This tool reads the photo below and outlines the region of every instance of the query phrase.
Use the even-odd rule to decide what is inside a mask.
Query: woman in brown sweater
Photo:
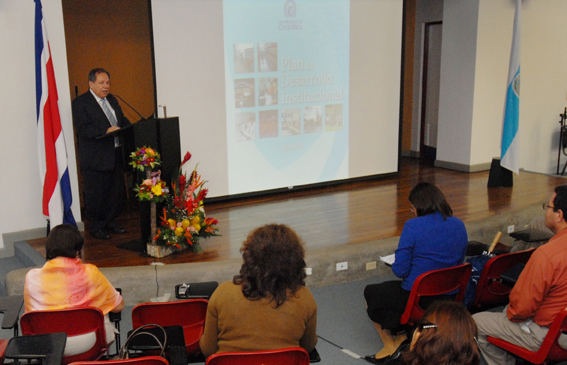
[[[204,332],[200,342],[201,351],[207,357],[214,353],[221,352],[258,351],[300,346],[310,352],[317,343],[316,327],[317,315],[317,307],[311,292],[304,286],[305,272],[304,249],[298,236],[292,229],[284,225],[270,224],[256,229],[249,234],[241,249],[244,261],[239,274],[234,277],[233,281],[221,284],[210,298]]]

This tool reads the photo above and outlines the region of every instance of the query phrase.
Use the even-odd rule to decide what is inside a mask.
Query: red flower
[[[187,151],[182,162],[180,167],[184,165],[187,161],[189,161],[192,156],[189,151]]]
[[[180,191],[184,191],[185,190],[186,180],[186,176],[184,175],[180,175],[179,180],[179,189]]]
[[[214,225],[218,224],[218,220],[214,218],[210,217],[209,217],[205,219],[205,224],[208,225]]]
[[[208,192],[208,189],[202,189],[199,194],[196,200],[199,201],[203,200],[206,196]]]
[[[192,171],[192,172],[190,176],[189,183],[192,184],[194,180],[197,176],[197,171],[196,170]]]

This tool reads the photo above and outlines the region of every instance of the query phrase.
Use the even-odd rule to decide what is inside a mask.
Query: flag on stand
[[[513,34],[512,45],[510,59],[506,99],[502,133],[501,156],[501,166],[519,175],[519,107],[520,85],[520,46],[521,24],[521,0],[516,0]]]
[[[54,227],[62,223],[76,224],[71,208],[72,199],[67,160],[66,146],[62,129],[58,105],[58,97],[53,65],[45,24],[42,13],[41,0],[35,0],[35,35],[36,99],[38,151],[40,176],[43,189],[42,198],[42,212],[50,221],[50,226]]]

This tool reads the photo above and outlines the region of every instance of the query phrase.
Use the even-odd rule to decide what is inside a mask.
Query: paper
[[[384,262],[386,264],[391,266],[395,261],[395,254],[390,254],[392,255],[384,256],[380,256],[380,260]]]

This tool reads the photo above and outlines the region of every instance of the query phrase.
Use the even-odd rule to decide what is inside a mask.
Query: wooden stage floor
[[[514,188],[487,188],[488,172],[465,173],[428,166],[415,159],[403,158],[400,173],[393,176],[381,177],[368,181],[344,184],[337,186],[290,192],[268,196],[249,198],[236,201],[205,203],[207,215],[218,219],[222,236],[210,238],[201,242],[204,253],[181,252],[159,259],[144,257],[133,251],[117,248],[116,245],[140,238],[140,224],[135,202],[122,213],[118,223],[127,228],[128,234],[114,235],[112,239],[107,241],[92,239],[86,231],[83,261],[103,267],[146,265],[154,261],[159,261],[167,264],[172,263],[223,260],[240,256],[239,249],[247,234],[256,227],[272,222],[286,224],[293,228],[302,238],[307,250],[337,245],[355,244],[399,235],[406,220],[412,218],[408,196],[412,187],[420,181],[433,182],[444,192],[457,217],[465,221],[472,221],[523,208],[534,203],[547,202],[556,186],[566,183],[564,178],[524,172],[514,178]],[[27,242],[45,257],[44,238]]]

